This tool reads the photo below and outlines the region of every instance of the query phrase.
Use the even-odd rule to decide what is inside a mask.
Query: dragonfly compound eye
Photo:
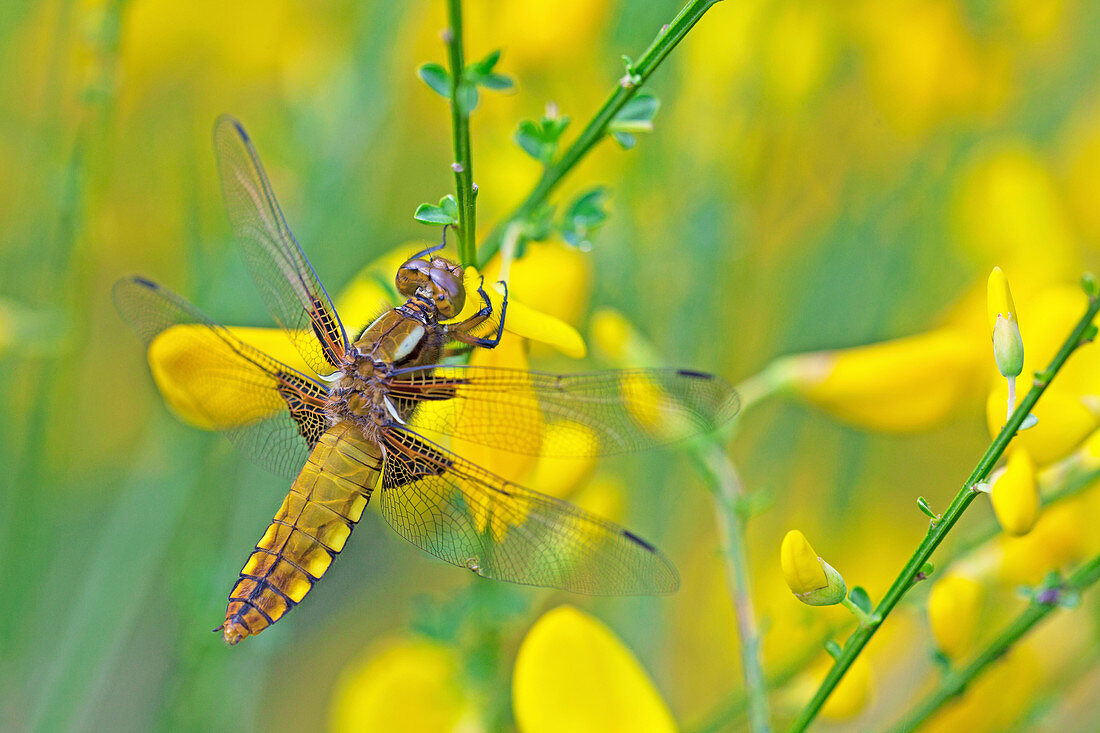
[[[413,259],[404,263],[398,270],[395,281],[398,292],[405,297],[412,297],[417,290],[429,283],[429,276],[430,264],[424,260],[418,259]]]
[[[449,269],[433,269],[430,274],[433,301],[440,315],[445,318],[452,318],[462,311],[465,304],[465,292],[461,275],[455,273]]]

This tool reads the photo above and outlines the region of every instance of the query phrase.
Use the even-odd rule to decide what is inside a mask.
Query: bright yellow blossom
[[[667,706],[638,660],[607,627],[594,617],[572,606],[560,606],[543,615],[528,632],[517,654],[512,683],[514,713],[519,730],[524,733],[595,732],[676,731],[676,725]]]
[[[1046,465],[1069,454],[1100,426],[1100,417],[1086,399],[1068,392],[1060,374],[1031,411],[1039,421],[1034,426],[1018,433],[1013,440],[1016,445],[1027,450],[1038,465]],[[986,404],[987,427],[991,436],[997,435],[1005,423],[1006,386],[1003,381],[991,391]]]
[[[781,565],[784,579],[793,594],[803,602],[809,605],[833,605],[840,602],[845,598],[847,590],[842,577],[827,563],[818,557],[804,535],[798,530],[791,530],[785,535],[781,547]]]
[[[1039,494],[1036,473],[1035,463],[1024,448],[1016,448],[1010,453],[1005,471],[993,482],[990,492],[992,504],[999,523],[1006,532],[1012,535],[1024,535],[1032,529],[1039,515]]]
[[[967,393],[980,383],[982,370],[979,352],[972,345],[966,333],[952,328],[943,328],[924,334],[845,349],[794,355],[777,362],[775,367],[786,384],[809,402],[845,420],[866,428],[890,432],[901,432],[923,429],[947,417]]]
[[[428,639],[392,639],[346,668],[337,682],[330,710],[330,729],[336,733],[372,731],[431,733],[475,732],[483,729],[470,702],[465,696],[459,660],[451,649]]]
[[[957,574],[951,574],[935,581],[928,598],[928,616],[932,634],[939,649],[950,658],[960,658],[971,651],[978,632],[983,593],[980,584],[970,578]]]

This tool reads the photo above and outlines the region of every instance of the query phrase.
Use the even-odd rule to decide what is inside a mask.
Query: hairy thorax
[[[388,311],[365,329],[348,354],[349,361],[332,384],[326,402],[326,413],[331,424],[348,421],[361,427],[367,439],[374,440],[383,425],[407,420],[412,406],[402,401],[392,399],[386,388],[387,379],[395,368],[435,364],[440,358],[444,336],[442,328],[429,314],[409,310],[406,306]]]

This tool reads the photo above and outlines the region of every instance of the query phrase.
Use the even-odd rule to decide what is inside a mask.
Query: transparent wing
[[[221,116],[215,126],[214,141],[223,190],[230,221],[252,276],[271,315],[287,331],[307,363],[319,374],[329,374],[340,365],[349,346],[346,333],[325,290],[287,225],[255,149],[241,124],[231,116]]]
[[[113,288],[113,299],[122,317],[135,329],[149,350],[153,376],[169,404],[186,418],[207,428],[223,430],[237,447],[261,465],[289,478],[298,474],[327,425],[323,410],[324,386],[241,341],[179,296],[142,277],[119,280]]]
[[[507,481],[396,425],[384,431],[383,440],[386,455],[380,503],[382,515],[400,535],[424,550],[452,564],[470,569],[482,576],[522,584],[550,587],[591,595],[631,595],[668,593],[677,589],[679,581],[674,567],[655,547],[629,531],[571,505]]]
[[[686,370],[629,370],[560,375],[503,368],[468,366],[430,366],[396,370],[387,385],[392,398],[410,412],[415,407],[410,425],[418,432],[432,438],[445,435],[498,449],[527,454],[566,457],[630,452],[676,442],[711,431],[732,418],[740,407],[737,393],[726,381],[712,375]]]

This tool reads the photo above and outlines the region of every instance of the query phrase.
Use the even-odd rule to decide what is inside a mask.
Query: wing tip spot
[[[650,543],[627,529],[623,529],[622,534],[628,539],[641,546],[645,549],[651,552],[657,552],[656,547]]]
[[[680,369],[676,371],[678,375],[691,378],[702,379],[714,379],[713,375],[706,373],[692,370]]]
[[[154,290],[158,290],[159,286],[154,282],[148,279],[141,276],[133,276],[132,279],[133,282],[141,286]]]

